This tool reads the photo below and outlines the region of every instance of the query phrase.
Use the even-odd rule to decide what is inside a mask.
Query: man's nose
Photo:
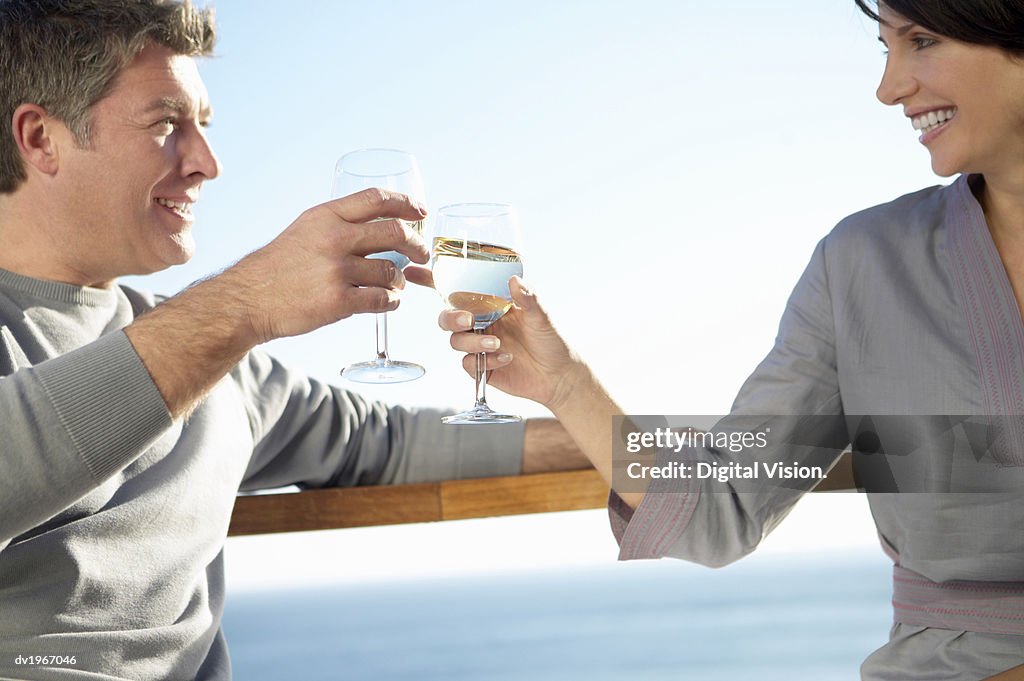
[[[189,137],[186,147],[183,151],[183,173],[187,176],[197,173],[209,180],[215,179],[221,172],[222,166],[209,141],[203,128],[197,126]]]

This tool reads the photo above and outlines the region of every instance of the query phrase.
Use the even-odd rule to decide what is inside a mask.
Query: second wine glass
[[[423,183],[415,157],[407,152],[391,149],[364,149],[346,153],[337,161],[332,188],[332,198],[338,198],[371,188],[380,188],[404,194],[421,203],[425,203]],[[376,359],[349,365],[340,374],[348,380],[365,383],[394,383],[414,380],[424,375],[426,369],[415,363],[393,360],[389,357],[388,344],[387,313],[378,313],[376,317]],[[400,269],[409,264],[409,258],[395,251],[367,255],[366,258],[387,259]],[[404,221],[411,228],[422,236],[423,232],[423,220],[413,222]]]
[[[450,308],[469,311],[474,317],[474,332],[478,334],[503,316],[513,306],[508,284],[511,276],[522,276],[521,237],[516,209],[506,204],[466,203],[442,207],[438,212],[432,251],[432,268],[435,287]],[[470,410],[441,419],[445,424],[488,424],[516,422],[522,420],[520,416],[495,412],[486,403],[487,366],[485,353],[476,355],[476,401]]]

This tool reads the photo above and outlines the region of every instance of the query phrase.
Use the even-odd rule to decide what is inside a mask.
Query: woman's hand
[[[510,394],[535,400],[555,412],[567,403],[573,393],[573,386],[589,374],[585,366],[559,335],[534,293],[528,289],[520,278],[515,276],[510,279],[509,286],[514,306],[504,316],[479,335],[472,332],[472,313],[465,311],[447,311],[440,313],[439,324],[443,330],[452,331],[451,346],[456,350],[468,353],[463,362],[464,369],[472,376],[475,371],[474,353],[487,352],[488,384]]]
[[[609,484],[613,487],[612,440],[613,419],[623,413],[587,366],[568,346],[558,333],[534,293],[527,288],[519,277],[511,277],[509,286],[514,305],[512,309],[480,335],[472,333],[472,314],[466,311],[445,311],[438,318],[441,328],[452,332],[451,345],[455,349],[469,354],[463,360],[464,369],[471,375],[476,374],[474,353],[487,352],[488,384],[510,394],[534,400],[550,409],[576,445]],[[635,508],[644,497],[640,492],[619,495],[629,505]],[[425,283],[418,274],[412,274],[408,280]]]

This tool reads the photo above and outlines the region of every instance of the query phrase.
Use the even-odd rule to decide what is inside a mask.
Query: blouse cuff
[[[654,478],[651,482],[639,505],[634,509],[628,506],[613,489],[610,493],[608,503],[609,518],[613,534],[620,547],[619,560],[662,558],[679,541],[689,524],[700,496],[700,482],[694,479],[670,479]],[[686,465],[691,465],[697,454],[684,451],[680,454],[660,452],[658,458],[659,465],[665,465],[670,460],[686,459]]]

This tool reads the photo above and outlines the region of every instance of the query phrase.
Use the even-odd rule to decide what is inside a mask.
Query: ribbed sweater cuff
[[[40,364],[35,370],[64,428],[96,481],[102,481],[134,460],[173,423],[160,393],[123,330],[103,336],[87,346]]]

